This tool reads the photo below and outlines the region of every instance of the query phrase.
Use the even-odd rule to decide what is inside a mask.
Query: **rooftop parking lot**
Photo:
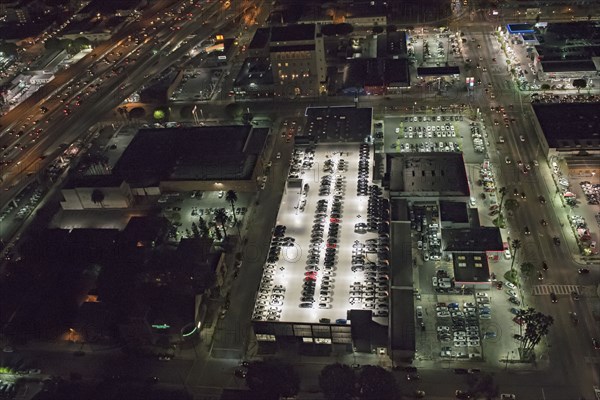
[[[381,198],[381,188],[370,185],[371,153],[368,145],[348,144],[337,144],[295,149],[292,167],[300,170],[290,178],[283,198],[257,298],[253,319],[258,320],[305,322],[329,322],[346,319],[348,309],[371,309],[376,316],[388,317],[389,253],[389,222],[388,201]]]
[[[404,152],[464,152],[465,162],[470,163],[482,162],[487,144],[487,132],[482,124],[470,120],[462,115],[427,114],[429,115],[413,115],[398,117],[386,117],[383,125],[385,151],[389,153]]]

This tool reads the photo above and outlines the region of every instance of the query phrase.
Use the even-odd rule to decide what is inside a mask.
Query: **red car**
[[[518,323],[516,324],[522,325],[524,322],[522,318],[518,316],[517,316],[513,318],[513,322]]]

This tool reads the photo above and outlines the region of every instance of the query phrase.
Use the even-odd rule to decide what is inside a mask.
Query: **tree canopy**
[[[587,84],[587,81],[584,79],[574,79],[572,83],[573,87],[577,88],[578,90],[578,92],[582,89],[586,88]]]
[[[362,368],[358,376],[359,398],[363,400],[391,400],[395,398],[398,389],[394,377],[391,372],[379,366],[366,365]]]
[[[354,370],[349,365],[337,363],[325,366],[321,371],[319,378],[319,384],[324,394],[328,399],[335,400],[340,400],[351,399],[355,392],[356,379]]]
[[[554,320],[552,316],[546,315],[532,308],[528,308],[527,310],[521,310],[519,316],[523,321],[521,327],[522,330],[524,326],[523,339],[521,342],[521,354],[524,358],[528,358],[532,353],[535,347],[541,340],[545,336],[549,333],[549,329],[553,324]]]
[[[268,360],[252,362],[248,367],[246,382],[250,389],[256,397],[265,400],[277,400],[281,397],[290,397],[294,396],[299,392],[300,384],[300,380],[298,375],[290,364],[284,362],[276,359],[268,359]]]

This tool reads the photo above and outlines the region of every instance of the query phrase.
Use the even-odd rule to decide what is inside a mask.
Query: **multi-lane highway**
[[[44,96],[37,101],[32,97],[4,117],[2,125],[6,127],[0,141],[4,153],[1,174],[3,190],[0,205],[3,206],[32,181],[54,159],[45,156],[87,135],[89,128],[108,114],[134,91],[147,84],[149,79],[173,65],[177,64],[194,43],[181,44],[188,36],[193,35],[199,42],[218,33],[249,7],[243,3],[223,11],[223,5],[217,2],[196,6],[188,1],[177,15],[186,15],[186,21],[220,21],[215,24],[174,22],[163,16],[159,22],[158,10],[152,9],[133,27],[127,29],[110,42],[100,46],[90,55],[51,82],[51,95]],[[147,37],[139,33],[147,31],[153,33]],[[5,241],[11,232],[2,232]],[[42,106],[48,110],[44,113],[40,110]]]

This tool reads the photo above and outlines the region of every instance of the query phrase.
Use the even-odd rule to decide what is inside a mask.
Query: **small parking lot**
[[[161,196],[158,201],[164,216],[173,223],[168,235],[169,240],[177,241],[183,238],[191,238],[197,234],[193,225],[202,233],[204,223],[212,237],[218,240],[223,236],[221,223],[216,220],[217,210],[223,209],[227,217],[225,224],[228,233],[235,225],[234,221],[237,220],[240,225],[244,224],[249,205],[253,195],[249,193],[237,193],[238,200],[235,204],[236,214],[234,218],[230,203],[225,199],[226,191],[205,192],[201,191],[193,191]]]
[[[483,123],[471,120],[460,114],[447,115],[440,114],[414,115],[400,117],[386,117],[383,122],[383,127],[376,130],[383,129],[385,151],[389,153],[406,152],[463,152],[466,163],[481,163],[486,156],[486,149],[489,144],[487,130]]]

